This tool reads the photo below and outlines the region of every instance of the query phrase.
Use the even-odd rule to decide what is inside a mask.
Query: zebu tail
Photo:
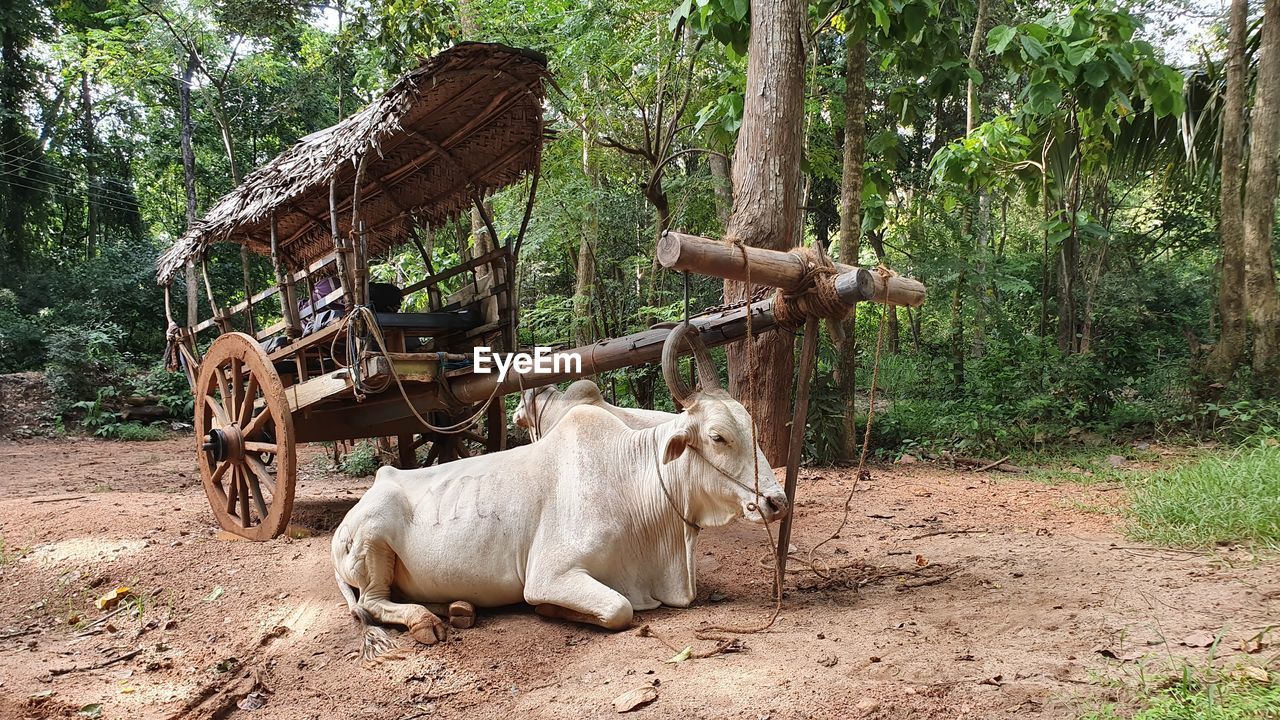
[[[363,607],[359,605],[355,590],[335,571],[335,578],[340,591],[348,605],[351,616],[358,624],[363,638],[361,652],[362,659],[366,661],[376,661],[399,647],[394,637]]]
[[[363,638],[361,656],[366,661],[375,661],[397,648],[398,644],[390,633],[378,623],[368,610],[359,604],[357,590],[342,577],[340,570],[349,551],[352,539],[349,531],[345,525],[340,525],[334,536],[332,547],[332,558],[335,570],[335,580],[354,620],[358,623]]]

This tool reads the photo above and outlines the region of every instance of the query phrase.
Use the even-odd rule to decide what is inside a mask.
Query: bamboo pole
[[[657,259],[664,267],[672,270],[685,271],[745,282],[748,274],[743,259],[743,249],[727,242],[671,231],[667,231],[660,240],[657,249]],[[750,269],[751,281],[756,284],[776,287],[789,291],[799,289],[809,272],[804,259],[794,253],[747,246],[745,250]],[[884,277],[877,273],[870,273],[875,290],[869,300],[917,308],[925,302],[926,292],[924,285],[916,280],[899,276]],[[835,269],[842,273],[856,269],[852,266],[835,262]]]

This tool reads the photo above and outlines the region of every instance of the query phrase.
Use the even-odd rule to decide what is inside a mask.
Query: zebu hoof
[[[428,646],[446,640],[448,635],[448,627],[438,617],[428,612],[416,623],[409,627],[409,633],[417,642]]]
[[[450,604],[448,611],[448,622],[451,627],[458,629],[466,629],[474,626],[476,613],[475,608],[471,603],[464,601],[457,601]]]

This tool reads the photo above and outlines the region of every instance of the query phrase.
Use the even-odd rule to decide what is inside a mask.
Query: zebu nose
[[[773,521],[782,519],[789,513],[789,502],[784,494],[765,496],[763,505],[761,509],[763,517],[768,521]]]

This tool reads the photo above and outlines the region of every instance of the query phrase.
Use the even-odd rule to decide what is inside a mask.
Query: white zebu
[[[695,543],[700,529],[725,525],[736,517],[773,521],[788,512],[786,498],[761,450],[752,443],[751,419],[743,406],[718,387],[708,354],[694,337],[704,390],[692,394],[670,371],[667,382],[687,411],[655,427],[633,430],[606,411],[590,405],[573,407],[542,441],[503,452],[416,470],[380,469],[374,483],[337,528],[331,545],[336,578],[353,614],[365,628],[365,656],[370,657],[384,649],[390,638],[376,624],[403,625],[417,641],[430,645],[447,637],[447,627],[427,606],[499,606],[525,601],[544,615],[619,629],[629,626],[634,612],[663,604],[685,608],[695,598]],[[667,342],[674,349],[687,326],[680,326]]]
[[[526,429],[534,441],[550,431],[574,406],[591,405],[601,408],[618,418],[629,428],[636,429],[650,427],[670,421],[677,414],[662,411],[620,407],[607,402],[596,384],[589,380],[579,380],[572,383],[562,392],[552,385],[523,391],[512,417],[515,425]]]

